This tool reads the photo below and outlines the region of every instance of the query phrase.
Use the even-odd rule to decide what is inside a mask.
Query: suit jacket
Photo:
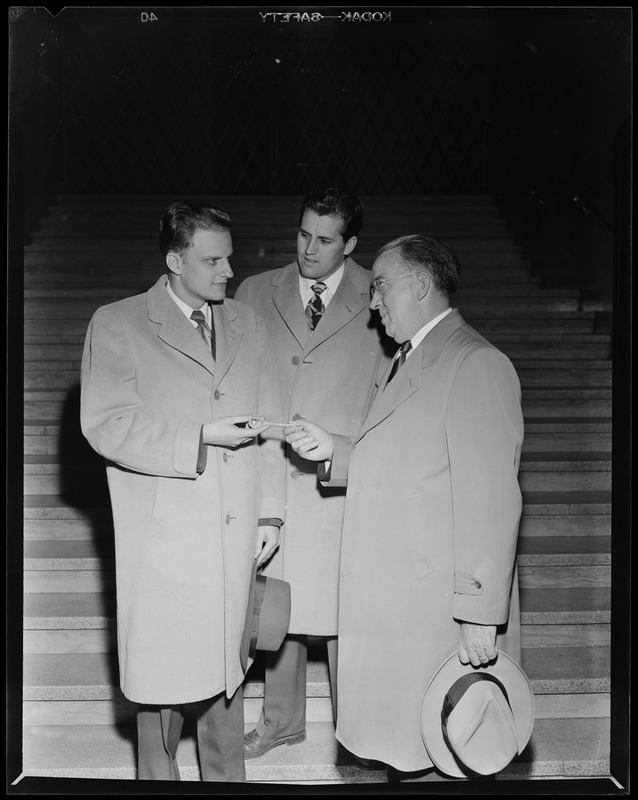
[[[299,270],[296,262],[245,280],[238,289],[236,297],[252,306],[265,321],[270,333],[284,406],[284,420],[306,418],[346,436],[353,436],[360,429],[380,369],[384,369],[388,361],[376,318],[369,310],[371,273],[348,258],[343,278],[317,328],[310,335],[299,291]],[[337,634],[339,564],[345,490],[324,488],[318,483],[316,465],[299,458],[290,447],[280,453],[285,461],[287,483],[287,516],[282,545],[266,571],[290,582],[292,595],[290,633],[332,635]]]
[[[240,650],[259,517],[283,517],[286,501],[278,442],[253,443],[239,448],[208,447],[205,471],[197,473],[201,424],[222,416],[256,412],[270,417],[281,413],[267,331],[250,308],[231,299],[213,307],[218,358],[214,362],[201,337],[167,293],[165,275],[146,293],[99,308],[89,324],[82,362],[81,424],[89,443],[105,458],[115,529],[118,647],[122,692],[132,701],[154,704],[176,704],[206,699],[225,690],[230,697],[243,679]]]
[[[384,390],[385,375],[354,442],[339,438],[331,473],[333,483],[348,481],[341,568],[340,600],[339,709],[337,737],[349,750],[362,757],[380,760],[407,772],[432,766],[420,734],[418,707],[428,682],[445,658],[458,647],[458,620],[502,626],[499,646],[520,661],[520,643],[517,589],[512,590],[522,498],[517,477],[523,434],[519,380],[509,359],[464,322],[455,309],[431,330]]]

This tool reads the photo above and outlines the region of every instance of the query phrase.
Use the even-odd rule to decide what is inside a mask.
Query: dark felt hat
[[[242,667],[246,670],[249,657],[253,659],[257,650],[278,651],[288,630],[290,620],[291,602],[290,584],[285,581],[256,573],[256,563],[253,567],[240,655]]]

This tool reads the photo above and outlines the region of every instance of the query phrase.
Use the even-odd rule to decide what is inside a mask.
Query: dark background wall
[[[311,185],[340,182],[361,194],[491,194],[497,199],[536,267],[548,282],[579,284],[593,302],[610,300],[618,131],[631,114],[631,21],[629,9],[422,9],[374,6],[379,21],[345,21],[343,8],[320,7],[321,22],[263,21],[262,15],[280,8],[157,8],[154,21],[143,8],[67,8],[54,17],[43,7],[16,10],[10,33],[10,111],[15,199],[21,190],[27,234],[55,194],[304,194]]]

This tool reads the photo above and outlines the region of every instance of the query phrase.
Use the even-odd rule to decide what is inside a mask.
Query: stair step
[[[581,433],[604,433],[611,434],[611,414],[606,414],[598,418],[568,417],[554,417],[550,416],[544,417],[534,417],[527,415],[525,419],[525,435],[537,433],[543,433],[547,434],[554,433],[570,434]]]
[[[24,658],[23,679],[23,697],[25,701],[85,701],[108,700],[120,697],[117,656],[113,650],[109,653],[62,653],[26,654]],[[522,664],[536,697],[544,695],[608,693],[610,688],[610,647],[573,646],[569,647],[524,647],[522,651]],[[331,698],[325,649],[309,653],[306,687],[307,698]],[[244,686],[244,699],[264,698],[264,673],[262,661],[257,661],[249,671]]]
[[[30,593],[24,595],[24,630],[93,630],[111,628],[115,617],[115,598],[113,593]],[[567,589],[527,588],[521,590],[522,625],[565,625],[610,623],[610,591],[608,587],[580,588]]]
[[[24,570],[97,570],[112,566],[114,555],[114,541],[97,538],[62,540],[53,539],[37,540],[27,539],[24,543]],[[610,564],[611,536],[538,537],[520,538],[518,552],[518,562],[520,566],[528,567],[547,566],[601,566]]]
[[[610,622],[611,594],[609,588],[600,587],[588,588],[584,587],[565,589],[526,588],[521,587],[521,620],[523,625],[555,624],[560,625],[573,624],[591,625]]]
[[[27,726],[24,731],[24,775],[135,780],[135,729],[85,725],[72,728],[65,726]],[[587,719],[549,719],[536,721],[528,747],[496,779],[501,780],[524,777],[587,776],[609,774],[609,720],[602,718]],[[261,783],[386,783],[386,771],[367,771],[357,767],[351,755],[336,741],[332,723],[308,723],[306,740],[299,745],[277,747],[258,759],[251,759],[246,762],[246,781]],[[193,725],[188,719],[178,751],[178,760],[182,781],[200,781]]]
[[[607,515],[611,513],[611,493],[606,491],[582,492],[578,491],[558,492],[542,491],[544,492],[524,492],[524,500],[523,517],[538,515]],[[82,495],[78,495],[77,502],[84,503],[80,506],[71,505],[56,495],[27,495],[24,500],[24,519],[81,519],[87,517],[102,522],[110,513],[107,500],[103,505],[93,506],[88,501],[83,502]]]
[[[25,563],[24,583],[24,592],[28,594],[43,593],[96,593],[112,591],[115,585],[115,575],[114,564],[108,558],[76,560],[52,559],[53,567],[47,569],[43,564],[39,564],[40,559],[30,560]],[[576,564],[555,566],[544,564],[540,566],[528,566],[524,564],[519,567],[519,581],[521,588],[534,588],[560,589],[576,587],[609,587],[611,583],[611,573],[609,565]]]
[[[519,529],[519,540],[537,537],[566,537],[609,536],[611,532],[611,514],[571,514],[547,515],[539,514],[522,517]]]

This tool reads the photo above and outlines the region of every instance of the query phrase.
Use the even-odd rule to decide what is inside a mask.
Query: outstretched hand
[[[260,425],[255,428],[242,426],[255,418],[253,414],[221,417],[203,426],[203,440],[205,444],[229,447],[236,447],[252,440],[268,429],[269,425]]]
[[[334,443],[331,435],[316,424],[304,420],[303,423],[292,424],[283,431],[287,442],[300,456],[311,461],[324,461],[332,458],[334,451]]]

